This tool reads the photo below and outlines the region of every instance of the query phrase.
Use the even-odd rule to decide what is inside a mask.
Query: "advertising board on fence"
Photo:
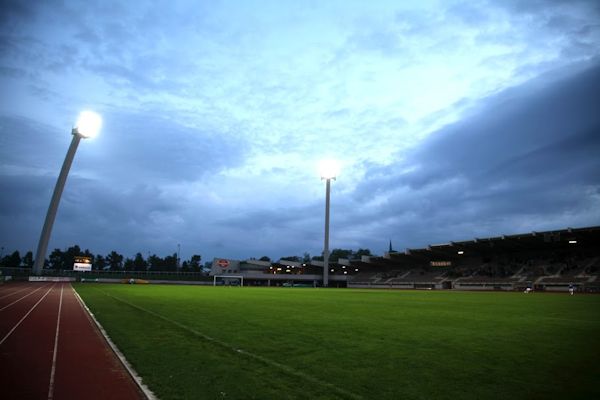
[[[91,271],[92,267],[92,262],[91,257],[81,256],[77,256],[74,260],[73,270],[76,271]]]

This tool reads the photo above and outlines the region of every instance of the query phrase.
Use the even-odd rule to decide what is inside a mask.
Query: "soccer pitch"
[[[505,399],[600,398],[600,317],[600,296],[588,295],[460,292],[444,291],[406,291],[331,289],[201,287],[189,286],[74,284],[75,288],[149,388],[161,399]]]

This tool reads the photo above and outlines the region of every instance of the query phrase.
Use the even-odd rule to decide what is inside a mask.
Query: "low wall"
[[[48,276],[29,276],[28,280],[31,282],[71,282],[75,281],[75,277],[70,277]]]

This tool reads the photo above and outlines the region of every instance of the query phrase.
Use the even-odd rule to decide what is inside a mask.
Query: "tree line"
[[[114,250],[105,255],[95,255],[87,249],[82,251],[78,244],[64,250],[58,249],[53,250],[45,261],[43,268],[57,270],[73,269],[75,257],[85,256],[92,260],[92,270],[126,271],[169,271],[202,272],[203,268],[201,255],[196,254],[182,262],[178,258],[176,253],[161,258],[155,254],[149,255],[145,258],[139,251],[133,258],[126,258]],[[32,268],[34,263],[33,253],[29,250],[23,257],[18,250],[13,253],[0,258],[0,267],[11,268]],[[331,250],[329,258],[330,262],[337,262],[340,258],[351,259],[360,259],[363,255],[372,256],[370,249],[361,249],[355,250],[335,248]],[[323,255],[311,257],[309,253],[304,252],[303,256],[284,256],[279,259],[300,262],[308,264],[312,261],[323,261]],[[270,257],[264,256],[258,260],[271,262]],[[210,269],[211,261],[204,263],[204,269]]]
[[[92,261],[92,270],[99,270],[122,271],[167,271],[202,272],[201,255],[192,255],[189,259],[182,262],[178,258],[176,253],[162,257],[155,254],[149,255],[145,258],[139,252],[132,258],[127,258],[115,251],[112,251],[106,255],[95,255],[87,249],[83,250],[76,244],[64,251],[60,249],[54,249],[46,259],[44,265],[46,269],[60,270],[73,269],[73,265],[75,261],[75,257],[89,257]],[[34,263],[33,253],[29,250],[22,258],[18,250],[13,253],[0,258],[0,267],[13,268],[32,268]]]

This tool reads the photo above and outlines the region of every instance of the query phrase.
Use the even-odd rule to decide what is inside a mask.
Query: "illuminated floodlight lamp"
[[[79,143],[82,138],[91,138],[97,136],[102,124],[102,119],[97,113],[90,111],[81,112],[77,121],[71,132],[73,136],[55,186],[54,190],[46,216],[37,249],[33,267],[33,272],[39,276],[44,266],[45,258],[51,233],[56,216],[62,193]]]
[[[457,254],[462,255],[464,254],[464,251],[461,250],[457,252]]]
[[[79,114],[77,122],[73,128],[72,133],[79,136],[83,138],[93,138],[97,135],[101,128],[102,124],[102,119],[100,115],[92,111],[84,111]]]
[[[319,162],[319,170],[321,178],[327,180],[332,179],[336,179],[340,172],[340,163],[335,160],[323,160]]]
[[[569,244],[577,244],[577,240],[571,239],[573,240],[569,240]]]

